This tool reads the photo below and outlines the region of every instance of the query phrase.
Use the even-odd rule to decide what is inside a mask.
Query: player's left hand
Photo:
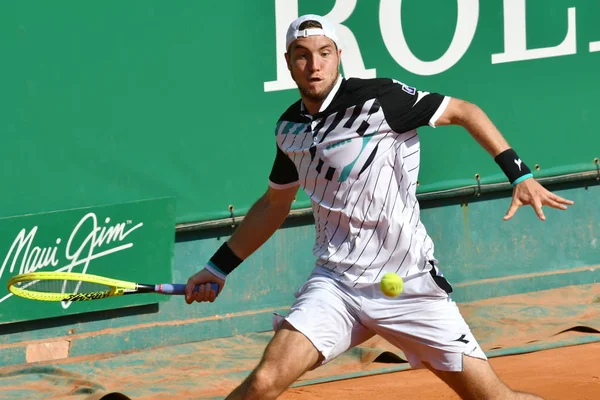
[[[511,205],[503,219],[506,221],[513,217],[519,207],[526,205],[531,205],[535,211],[540,220],[547,220],[541,207],[548,206],[557,209],[563,210],[567,209],[567,205],[573,205],[574,202],[558,196],[547,190],[533,178],[529,178],[519,183],[514,187]]]

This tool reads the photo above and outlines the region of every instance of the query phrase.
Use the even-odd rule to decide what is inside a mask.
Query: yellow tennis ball
[[[396,297],[402,292],[404,283],[401,277],[394,273],[386,273],[380,282],[380,287],[383,294],[389,297]]]

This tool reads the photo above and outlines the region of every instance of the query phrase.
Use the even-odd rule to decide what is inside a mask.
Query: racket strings
[[[61,293],[65,294],[80,293],[84,293],[103,292],[113,290],[112,286],[97,283],[81,281],[61,280],[35,280],[31,281],[18,282],[15,286],[25,290],[46,293]]]

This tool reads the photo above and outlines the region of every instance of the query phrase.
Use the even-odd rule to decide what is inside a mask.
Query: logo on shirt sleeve
[[[413,107],[421,100],[426,96],[430,94],[429,92],[418,91],[418,95],[417,99],[413,105]]]
[[[405,84],[395,79],[392,79],[393,82],[397,84],[401,85],[402,90],[411,95],[415,95],[415,94],[417,91],[415,87],[412,87]]]
[[[415,87],[411,87],[404,84],[402,84],[402,90],[411,95],[414,95],[416,93],[416,89]]]

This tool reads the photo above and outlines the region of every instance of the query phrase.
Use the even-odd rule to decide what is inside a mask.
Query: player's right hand
[[[217,277],[206,269],[202,269],[197,273],[191,276],[188,280],[185,289],[185,300],[188,305],[195,301],[200,302],[214,302],[218,294],[222,291],[225,281]],[[212,289],[211,284],[213,283],[217,283],[219,287],[218,292]],[[197,285],[199,286],[197,290],[194,289]]]

